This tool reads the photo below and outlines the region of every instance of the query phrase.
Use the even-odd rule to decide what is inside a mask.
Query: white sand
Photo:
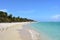
[[[41,40],[39,39],[38,38],[39,34],[33,30],[28,29],[30,28],[24,27],[23,26],[30,23],[28,22],[22,22],[20,23],[0,23],[0,40]]]
[[[18,29],[22,29],[22,27],[24,24],[28,24],[24,22],[21,23],[0,23],[0,40],[21,40],[20,36],[17,30]]]

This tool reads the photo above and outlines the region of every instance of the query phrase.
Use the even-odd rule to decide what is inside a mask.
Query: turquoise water
[[[53,40],[60,40],[60,22],[35,22],[37,23],[33,23],[31,24],[31,28],[32,28],[37,31],[39,32],[43,32],[45,34],[49,36],[47,37],[49,37]]]

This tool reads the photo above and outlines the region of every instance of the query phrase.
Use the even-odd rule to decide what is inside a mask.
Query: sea
[[[60,40],[60,22],[36,22],[31,24],[30,23],[30,27],[41,34],[40,35],[41,40]]]

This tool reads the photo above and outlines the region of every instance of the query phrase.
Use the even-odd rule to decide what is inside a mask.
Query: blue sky
[[[9,13],[10,15],[10,13],[14,15],[14,16],[18,16],[32,19],[39,21],[60,21],[60,0],[0,0],[0,11],[5,11]]]

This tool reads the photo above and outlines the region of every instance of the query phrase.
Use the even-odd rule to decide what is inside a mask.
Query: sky
[[[34,19],[32,20],[41,21],[60,21],[60,0],[0,0],[0,11],[4,11],[10,14],[12,14],[12,15],[17,17],[18,16],[25,18]]]

